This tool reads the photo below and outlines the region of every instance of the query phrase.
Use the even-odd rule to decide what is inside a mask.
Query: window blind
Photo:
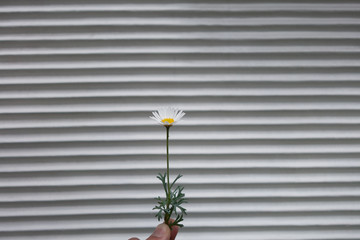
[[[126,239],[135,236],[145,239],[158,223],[151,208],[156,204],[155,197],[163,195],[160,182],[156,178],[156,173],[165,171],[165,130],[147,117],[159,106],[180,106],[187,114],[182,122],[170,131],[171,175],[180,173],[185,175],[180,181],[189,200],[187,207],[189,213],[177,239],[196,240],[270,239],[291,240],[360,239],[360,60],[360,2],[323,0],[306,1],[214,1],[210,0],[90,1],[75,0],[37,1],[12,0],[0,2],[0,239],[21,240],[25,239],[90,240]]]

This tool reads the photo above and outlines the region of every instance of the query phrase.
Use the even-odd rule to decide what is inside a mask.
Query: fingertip
[[[171,234],[170,229],[166,224],[162,223],[157,226],[155,230],[152,234],[147,240],[168,240],[170,238]]]
[[[177,236],[179,229],[179,227],[177,226],[173,226],[171,231],[171,235],[170,240],[175,240],[176,236]]]
[[[175,239],[177,235],[179,230],[179,226],[172,226],[170,240],[175,240]],[[170,219],[170,221],[172,224],[175,220],[176,219]]]

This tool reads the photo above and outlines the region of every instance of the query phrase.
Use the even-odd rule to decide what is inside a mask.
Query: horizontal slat
[[[332,124],[350,126],[360,124],[360,116],[354,112],[354,113],[343,111],[341,116],[334,116],[328,113],[322,114],[309,111],[289,111],[288,116],[282,116],[275,112],[254,112],[252,115],[245,111],[237,116],[230,112],[222,113],[225,117],[221,118],[217,115],[213,115],[194,116],[195,113],[190,112],[191,118],[182,121],[180,126],[217,126],[221,125],[236,126],[254,126],[258,125],[271,126],[282,125],[286,126],[293,125],[300,125],[305,127],[308,125],[331,126]],[[69,113],[57,114],[53,113],[47,114],[28,114],[2,114],[2,120],[0,120],[0,129],[54,128],[79,127],[112,127],[137,126],[141,127],[148,126],[153,126],[154,123],[143,117],[149,113],[138,114],[116,113],[101,113],[97,114],[83,113]],[[310,117],[309,112],[314,114]]]
[[[355,11],[360,9],[358,5],[346,2],[342,3],[281,3],[273,2],[271,3],[265,2],[260,5],[256,4],[241,3],[235,4],[229,1],[224,4],[213,3],[209,4],[203,3],[198,3],[186,2],[188,3],[165,2],[158,4],[154,3],[150,4],[145,1],[140,4],[129,3],[117,4],[110,3],[106,4],[83,4],[79,5],[71,2],[71,5],[61,4],[45,4],[37,5],[37,4],[18,6],[12,2],[8,5],[5,5],[0,8],[0,12],[7,13],[16,12],[77,12],[96,11],[100,12],[127,11],[131,12],[136,11],[141,11],[145,12],[154,11],[162,11],[166,12],[177,11],[183,11],[190,12],[194,11],[198,12],[217,12],[221,11],[230,12],[270,12],[277,11],[298,12],[302,11],[309,12],[322,12]]]
[[[186,82],[201,78],[203,82],[209,79],[212,81],[218,80],[219,81],[239,81],[240,75],[245,77],[243,81],[247,82],[253,79],[256,81],[264,81],[263,79],[270,81],[285,81],[285,77],[289,81],[310,81],[315,78],[320,80],[329,79],[330,81],[352,80],[358,81],[359,69],[354,67],[304,67],[300,68],[292,67],[279,67],[257,67],[249,68],[245,67],[197,68],[169,68],[135,68],[127,69],[123,68],[119,69],[114,68],[102,69],[87,69],[86,73],[81,69],[50,69],[16,70],[1,70],[0,75],[9,78],[29,78],[29,77],[42,79],[46,76],[51,79],[58,78],[65,78],[66,76],[75,75],[73,79],[66,80],[67,82],[76,80],[79,78],[85,80],[94,82],[94,78],[100,79],[100,77],[104,75],[104,82],[109,81],[108,79],[114,79],[114,76],[117,76],[117,82],[130,82],[134,80],[138,82],[142,82],[147,81],[151,82],[162,81],[181,81],[186,78]],[[270,74],[270,77],[261,77]],[[284,76],[280,77],[281,74],[285,74]]]
[[[206,185],[202,184],[200,189],[198,185],[180,183],[186,187],[186,196],[190,201],[189,205],[193,202],[205,202],[210,201],[217,202],[227,200],[232,200],[237,202],[250,201],[281,201],[285,200],[292,201],[308,201],[319,197],[321,202],[339,198],[344,199],[358,199],[360,194],[358,186],[358,182],[350,183],[336,183],[332,182],[312,183],[260,183],[228,184]],[[9,204],[17,203],[18,204],[38,202],[44,206],[50,203],[55,203],[62,204],[62,201],[107,201],[111,200],[133,202],[137,202],[140,200],[152,205],[157,204],[153,197],[162,196],[164,194],[159,183],[154,184],[124,185],[94,185],[72,186],[39,186],[25,187],[15,186],[2,189],[0,196],[0,203]]]
[[[360,167],[359,154],[303,154],[273,155],[269,154],[263,155],[259,154],[245,155],[192,155],[182,154],[171,157],[171,165],[175,172],[181,172],[182,169],[219,169],[235,168],[244,169],[270,169],[323,168],[331,169],[342,168]],[[116,156],[107,156],[61,157],[46,157],[42,158],[38,157],[10,158],[4,158],[0,159],[0,172],[36,172],[67,171],[109,170],[124,170],[147,169],[156,170],[164,168],[165,154],[159,155],[129,156],[114,155]]]
[[[274,202],[257,202],[259,203],[246,202],[239,203],[233,202],[219,201],[216,203],[189,203],[187,207],[188,211],[195,214],[204,213],[208,213],[208,209],[213,209],[212,213],[222,213],[226,214],[231,213],[243,213],[247,214],[252,213],[287,213],[296,212],[336,213],[340,211],[360,211],[360,205],[358,201],[334,201],[320,202],[312,201],[288,202],[284,201]],[[109,204],[98,202],[102,204],[93,204],[89,205],[76,203],[70,206],[61,206],[57,205],[53,206],[51,204],[43,206],[34,206],[34,203],[28,205],[22,202],[23,207],[0,207],[1,211],[0,218],[9,217],[41,217],[52,216],[73,215],[77,216],[99,214],[138,214],[149,213],[153,214],[155,212],[151,210],[151,203],[147,204],[127,204],[119,202],[116,204]]]
[[[320,36],[317,31],[299,31],[295,32],[275,31],[264,34],[260,32],[244,32],[240,33],[235,32],[216,32],[212,33],[206,32],[201,32],[189,34],[190,33],[155,33],[151,34],[135,33],[126,33],[90,34],[82,34],[60,35],[62,34],[55,35],[51,34],[33,35],[29,34],[25,35],[8,35],[0,36],[0,41],[57,41],[80,40],[130,40],[134,41],[139,40],[179,40],[177,39],[186,40],[229,40],[264,40],[262,39],[271,40],[280,40],[284,39],[289,40],[296,40],[300,39],[309,40],[320,40],[324,41],[328,39],[333,40],[356,40],[360,38],[360,33],[354,32],[342,32],[341,34],[328,31],[329,32],[324,31]]]
[[[353,226],[358,227],[360,224],[360,220],[356,213],[333,215],[329,214],[327,219],[324,216],[312,214],[302,214],[290,216],[276,216],[278,215],[262,216],[249,218],[245,216],[228,216],[227,218],[213,219],[202,216],[195,217],[191,220],[187,220],[187,224],[194,227],[257,227],[262,226],[266,227],[277,226],[284,226],[288,227],[295,226]],[[9,232],[14,231],[39,231],[73,229],[79,229],[83,230],[90,229],[108,229],[115,228],[126,229],[137,228],[133,226],[151,226],[148,222],[152,219],[150,216],[138,219],[133,219],[128,216],[116,219],[112,216],[105,217],[94,219],[84,219],[71,217],[63,218],[59,217],[54,219],[46,218],[42,220],[30,219],[25,218],[11,221],[0,225],[0,232],[3,231]]]
[[[271,56],[267,53],[257,52],[259,53],[249,53],[245,54],[231,53],[225,54],[208,52],[210,53],[177,53],[175,60],[173,55],[159,53],[147,54],[96,54],[92,56],[72,55],[46,56],[14,56],[6,58],[1,61],[3,64],[10,63],[24,62],[25,63],[61,62],[65,63],[69,61],[74,62],[92,63],[100,60],[106,62],[120,62],[126,60],[130,62],[140,62],[146,60],[151,60],[155,62],[169,61],[176,62],[188,61],[211,62],[216,60],[228,62],[234,61],[234,62],[247,60],[264,62],[269,61],[275,61],[275,62],[283,60],[302,61],[306,60],[311,61],[315,61],[320,60],[324,61],[329,60],[346,60],[344,61],[357,60],[360,58],[360,54],[355,52],[353,53],[311,53],[307,52],[303,53],[272,53]]]
[[[265,18],[245,18],[246,22],[243,18],[198,18],[194,17],[190,19],[188,18],[181,18],[171,17],[163,18],[159,17],[153,18],[138,17],[134,18],[130,17],[124,18],[89,18],[73,19],[41,19],[37,20],[31,19],[2,20],[0,23],[0,27],[16,27],[39,26],[87,26],[95,25],[97,26],[102,25],[106,26],[111,25],[129,26],[136,25],[159,25],[192,26],[213,25],[220,26],[224,25],[229,26],[237,26],[280,25],[284,26],[301,24],[306,25],[359,25],[360,21],[356,18],[340,18],[336,19],[332,18],[294,18],[279,17]]]
[[[25,56],[29,55],[33,56],[44,55],[67,55],[71,54],[76,55],[85,55],[87,56],[95,54],[136,54],[151,53],[155,54],[160,53],[172,54],[187,53],[195,53],[199,54],[208,53],[218,53],[223,54],[240,53],[244,54],[253,53],[266,53],[270,54],[285,53],[292,53],[290,54],[302,53],[360,53],[360,48],[353,46],[339,46],[335,48],[326,46],[295,46],[291,47],[289,46],[281,47],[273,46],[269,47],[237,46],[218,46],[214,47],[210,46],[198,46],[194,47],[174,46],[136,46],[120,47],[116,46],[112,47],[86,48],[82,47],[72,48],[28,48],[18,49],[0,48],[0,55],[5,57],[14,56]]]
[[[0,114],[19,113],[53,113],[86,112],[132,112],[143,111],[165,105],[165,101],[169,105],[179,106],[186,111],[265,111],[296,110],[359,110],[358,96],[315,96],[308,98],[295,96],[283,97],[193,97],[173,97],[171,98],[160,96],[149,98],[132,97],[84,98],[58,99],[46,99],[46,102],[42,99],[18,99],[0,100]]]
[[[102,84],[64,84],[34,85],[23,85],[21,88],[17,85],[3,85],[0,91],[0,99],[45,98],[104,97],[149,97],[162,95],[171,97],[192,96],[258,96],[260,97],[269,96],[355,96],[360,95],[360,83],[343,81],[341,84],[337,84],[329,82],[308,84],[304,83],[265,83],[258,82],[255,87],[252,83],[240,82],[237,83],[224,81],[223,83],[187,83],[186,85],[181,83],[152,83],[150,84],[142,83]]]
[[[360,124],[354,124],[349,126],[337,125],[330,125],[326,126],[320,125],[307,126],[301,125],[288,127],[272,125],[268,126],[240,126],[218,127],[216,131],[211,131],[214,127],[205,127],[200,125],[193,127],[178,127],[178,130],[174,131],[171,138],[175,140],[206,140],[210,139],[215,140],[264,140],[268,139],[272,140],[297,139],[324,139],[328,140],[339,139],[360,139]],[[0,134],[3,138],[0,143],[27,143],[50,142],[72,142],[81,141],[85,142],[108,141],[125,141],[129,142],[136,141],[157,141],[165,138],[164,133],[160,131],[159,127],[146,128],[139,126],[135,127],[79,128],[74,128],[44,129],[40,128],[19,130],[0,130]],[[217,125],[221,125],[220,121]]]
[[[357,9],[340,11],[342,10],[329,12],[323,11],[281,11],[277,10],[269,11],[262,11],[260,8],[256,11],[241,12],[239,11],[224,11],[220,10],[207,12],[203,11],[185,11],[181,9],[169,11],[158,11],[154,10],[148,11],[128,11],[124,10],[104,11],[78,11],[42,12],[23,12],[19,13],[13,12],[2,12],[1,18],[9,22],[13,22],[27,20],[33,20],[37,21],[41,20],[66,21],[70,19],[77,20],[81,23],[87,19],[97,19],[101,21],[108,20],[112,21],[128,19],[132,20],[137,19],[140,21],[147,18],[154,20],[167,18],[171,20],[185,19],[185,23],[191,19],[197,21],[205,19],[209,19],[214,20],[218,19],[227,20],[246,19],[250,20],[250,24],[256,20],[261,21],[268,18],[274,21],[282,19],[289,19],[294,20],[305,19],[305,23],[309,23],[308,19],[319,19],[321,24],[323,19],[328,20],[333,23],[335,19],[347,20],[352,19],[357,20]],[[133,23],[132,27],[137,26],[139,25]],[[247,24],[245,21],[240,24]],[[232,26],[230,25],[232,24],[224,26],[227,27]],[[316,25],[316,22],[310,23]],[[258,16],[261,12],[261,17]]]
[[[326,169],[317,168],[316,170],[304,169],[247,169],[237,169],[220,169],[216,170],[210,169],[193,170],[189,169],[184,169],[180,172],[188,177],[183,179],[181,183],[212,184],[220,183],[224,184],[247,183],[311,183],[344,182],[360,182],[359,168]],[[141,184],[145,185],[159,183],[154,177],[158,171],[146,170],[138,170],[134,171],[128,170],[115,170],[103,171],[98,171],[89,171],[53,172],[38,172],[35,177],[32,172],[24,173],[1,173],[0,178],[4,180],[0,185],[0,187],[17,187],[40,186],[65,186],[100,185],[124,185]],[[213,175],[217,175],[215,180]],[[252,177],[256,174],[256,178]]]
[[[258,153],[265,154],[281,154],[318,153],[359,153],[359,140],[355,139],[342,139],[323,141],[325,140],[294,140],[286,139],[284,140],[204,140],[200,141],[194,140],[179,140],[174,143],[171,153],[175,155],[184,154],[252,154]],[[33,157],[48,156],[81,156],[104,155],[112,155],[116,154],[123,155],[157,155],[163,153],[165,147],[158,141],[116,142],[115,141],[107,142],[93,142],[80,141],[76,142],[40,143],[17,143],[1,144],[2,149],[0,153],[0,157],[22,157],[29,156]]]
[[[356,240],[358,232],[356,227],[333,226],[329,227],[324,227],[318,226],[316,230],[312,227],[292,227],[287,226],[283,227],[267,227],[266,230],[259,230],[262,228],[256,227],[251,227],[241,228],[241,236],[246,237],[246,239],[257,240],[262,240],[265,236],[269,239],[286,240],[300,240],[306,237],[310,239],[325,240],[333,239],[336,240],[340,239],[345,240]],[[134,236],[134,231],[133,229],[125,231],[114,228],[104,230],[98,229],[82,231],[63,231],[48,231],[40,235],[39,232],[30,231],[18,233],[16,237],[12,233],[2,234],[8,239],[28,239],[32,237],[31,239],[47,239],[55,237],[62,237],[73,240],[89,240],[87,239],[96,240],[101,236],[101,238],[106,240],[127,239],[131,236]],[[239,228],[210,228],[198,227],[193,230],[185,233],[183,229],[176,239],[183,240],[195,240],[201,238],[213,240],[217,240],[218,236],[214,232],[222,232],[226,231],[226,235],[221,239],[231,240],[239,236]],[[135,235],[142,239],[146,239],[154,228],[144,228],[137,230],[139,234]],[[329,236],[328,238],[324,238],[324,235]]]
[[[187,74],[177,70],[177,75],[170,75],[162,74],[159,68],[159,74],[155,74],[150,71],[146,74],[142,74],[138,72],[134,77],[129,74],[120,73],[116,75],[115,73],[104,75],[100,78],[97,76],[93,76],[83,73],[82,76],[73,76],[69,77],[65,72],[60,72],[56,71],[48,72],[48,76],[34,71],[28,71],[21,74],[18,70],[17,73],[21,75],[15,75],[13,71],[0,72],[1,79],[0,80],[0,85],[5,84],[21,84],[66,83],[91,83],[128,82],[153,83],[173,81],[174,82],[183,82],[187,83],[192,82],[214,82],[218,81],[245,82],[264,82],[262,81],[272,82],[329,82],[346,81],[359,82],[359,74],[354,69],[349,73],[325,73],[329,72],[333,69],[329,69],[314,73],[306,73],[303,71],[299,71],[295,74],[284,73],[282,74],[269,71],[263,74],[259,74],[255,73],[251,74],[247,72],[241,74],[243,78],[239,79],[239,74],[233,73],[233,69],[228,69],[227,73],[221,74],[211,74],[207,71],[201,75],[194,73],[194,68]],[[307,72],[312,72],[312,69],[307,69]],[[259,71],[263,71],[263,69],[259,69]]]
[[[45,70],[50,69],[60,69],[64,70],[69,69],[102,69],[123,68],[127,69],[138,68],[181,68],[209,68],[216,67],[220,68],[222,67],[235,68],[233,67],[251,68],[264,67],[271,68],[282,67],[280,68],[309,67],[313,68],[318,67],[329,68],[334,67],[338,68],[345,67],[360,67],[359,60],[313,60],[309,61],[303,60],[287,60],[279,61],[275,60],[269,61],[244,61],[238,60],[233,61],[229,60],[203,61],[199,60],[183,61],[179,60],[175,61],[154,61],[150,62],[146,61],[133,61],[116,61],[94,62],[86,62],[81,63],[75,62],[61,62],[17,63],[0,63],[0,70],[36,70],[41,69]],[[159,93],[154,92],[154,95]]]
[[[305,39],[299,40],[294,39],[282,40],[232,40],[228,39],[220,40],[204,40],[200,42],[195,40],[184,40],[178,39],[162,41],[163,40],[139,40],[135,41],[125,40],[106,40],[106,46],[102,41],[86,39],[82,41],[64,41],[20,42],[4,41],[0,47],[1,53],[5,51],[6,55],[19,52],[31,51],[35,54],[44,54],[56,51],[57,54],[68,54],[67,51],[72,51],[78,54],[84,54],[84,52],[103,53],[109,53],[113,54],[125,52],[141,54],[149,52],[156,53],[167,52],[181,54],[179,53],[220,52],[234,53],[238,51],[243,52],[268,52],[272,53],[291,52],[316,52],[321,51],[336,52],[343,51],[348,52],[348,49],[353,49],[355,53],[359,46],[358,41],[354,40],[328,39],[326,41]],[[39,32],[44,33],[43,27],[40,29],[25,29],[33,33]],[[7,29],[10,34],[12,32],[21,34],[25,30]],[[58,33],[71,33],[65,31],[67,28],[63,30],[59,28]],[[149,30],[149,26],[143,29],[133,29],[134,31]],[[186,28],[182,31],[189,32],[195,30]],[[235,28],[231,31],[243,31],[244,29]],[[55,34],[54,28],[49,28],[49,32]],[[124,31],[124,29],[114,29],[114,31]],[[94,31],[94,29],[89,29],[88,32]],[[175,27],[168,29],[163,29],[169,31]],[[5,30],[1,30],[5,36]],[[211,31],[216,29],[210,28]]]

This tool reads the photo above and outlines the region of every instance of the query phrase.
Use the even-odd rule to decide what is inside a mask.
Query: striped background
[[[190,202],[187,206],[189,213],[177,240],[232,240],[236,239],[281,240],[327,240],[332,239],[353,240],[360,238],[360,1],[341,0],[287,1],[265,0],[261,1],[165,0],[90,1],[74,0],[38,1],[2,0],[0,4],[0,239],[116,240],[137,236],[145,239],[157,224],[152,208],[155,204],[154,196],[163,195],[160,183],[154,176],[165,169],[165,131],[147,117],[159,106],[175,105],[188,112],[182,123],[170,130],[172,174],[183,173],[181,181]]]

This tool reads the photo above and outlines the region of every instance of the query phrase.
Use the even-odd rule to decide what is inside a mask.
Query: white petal
[[[149,117],[159,123],[161,123],[161,121],[160,121],[156,118],[152,116]]]
[[[157,113],[159,112],[153,112],[153,114],[160,122],[162,120],[159,114]]]
[[[161,119],[167,118],[166,117],[166,110],[162,108],[158,110],[158,113]]]

